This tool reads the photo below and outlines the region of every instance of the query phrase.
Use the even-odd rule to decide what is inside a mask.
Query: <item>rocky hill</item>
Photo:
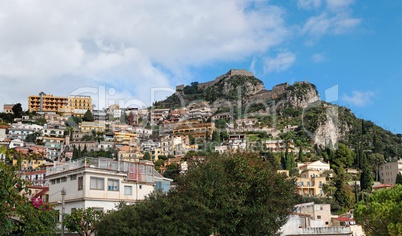
[[[322,150],[335,148],[339,142],[345,143],[353,150],[363,149],[367,152],[381,154],[388,160],[400,158],[402,154],[402,142],[401,135],[396,135],[389,132],[369,121],[358,119],[349,109],[321,101],[315,85],[307,82],[297,82],[293,84],[283,83],[275,86],[269,90],[265,89],[264,84],[251,73],[244,70],[232,70],[209,82],[203,83],[194,82],[187,86],[181,85],[176,87],[176,93],[164,100],[154,104],[155,108],[178,108],[196,103],[207,102],[213,113],[217,114],[231,111],[232,119],[249,118],[257,118],[261,129],[265,127],[276,130],[282,138],[286,137],[295,140],[300,144]]]

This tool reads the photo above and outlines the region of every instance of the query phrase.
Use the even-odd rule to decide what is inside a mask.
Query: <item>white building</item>
[[[330,170],[330,166],[329,163],[324,162],[320,161],[313,161],[315,162],[299,163],[298,162],[298,167],[300,171],[300,172],[304,170],[316,170],[322,173],[325,171],[326,171]]]
[[[14,125],[13,123],[9,129],[9,133],[7,134],[8,138],[12,139],[16,139],[25,140],[27,136],[36,132],[40,133],[43,128],[42,126],[34,124],[29,124],[15,123]]]
[[[152,162],[119,162],[104,158],[92,158],[87,160],[82,159],[56,166],[47,168],[46,175],[46,179],[49,183],[49,202],[57,205],[55,209],[61,211],[61,205],[62,197],[61,192],[64,188],[66,192],[65,199],[65,213],[70,213],[76,209],[92,207],[97,209],[108,210],[114,209],[119,202],[123,201],[129,204],[142,200],[149,194],[155,190],[169,191],[171,180],[163,177],[155,171]]]
[[[379,165],[379,173],[380,181],[384,184],[395,184],[396,182],[396,177],[398,173],[402,173],[402,160],[401,160],[394,162],[384,163]]]

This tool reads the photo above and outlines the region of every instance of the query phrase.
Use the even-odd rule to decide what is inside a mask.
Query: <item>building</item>
[[[228,145],[229,149],[234,150],[245,150],[247,147],[246,135],[244,134],[230,134],[228,140]]]
[[[133,146],[136,145],[136,138],[137,136],[135,132],[123,131],[119,132],[114,132],[115,143],[117,144]]]
[[[301,173],[300,177],[297,178],[297,187],[299,195],[315,196],[319,197],[324,196],[323,190],[323,186],[326,182],[326,177],[321,177],[320,175],[320,171],[316,170],[306,170]]]
[[[58,112],[62,113],[66,115],[72,115],[80,117],[83,117],[86,111],[88,110],[92,111],[92,99],[90,96],[76,95],[72,95],[68,97],[60,96],[55,96],[50,94],[46,94],[42,92],[38,95],[32,95],[28,97],[28,111],[30,112],[37,111],[35,112],[53,113]]]
[[[55,96],[41,92],[39,95],[32,95],[28,97],[28,111],[31,112],[62,112],[68,105],[68,99],[67,97]]]
[[[295,211],[289,215],[288,219],[285,225],[282,226],[279,233],[284,236],[294,236],[298,235],[309,236],[317,235],[322,236],[335,236],[335,235],[339,236],[343,235],[354,236],[363,236],[364,234],[361,229],[353,228],[348,225],[332,225],[332,217],[330,209],[330,204],[315,204],[312,202],[308,203],[304,203],[295,205]]]
[[[2,141],[6,139],[7,137],[7,133],[6,135],[8,128],[9,130],[9,125],[6,125],[0,124],[0,141]]]
[[[294,150],[294,146],[293,141],[291,141],[286,144],[284,140],[265,140],[267,141],[263,142],[263,146],[265,149],[265,150],[276,153],[281,152],[286,152],[286,148],[288,152],[290,152]]]
[[[68,108],[70,112],[71,112],[73,116],[82,117],[83,117],[88,110],[90,110],[92,113],[93,108],[92,107],[92,99],[90,96],[76,95],[72,95],[68,97]]]
[[[315,161],[313,162],[303,163],[298,166],[298,169],[299,167],[300,171],[307,170],[317,170],[321,172],[319,173],[323,173],[325,171],[329,171],[330,169],[330,164],[322,161]]]
[[[85,133],[89,133],[93,131],[97,133],[101,133],[105,132],[106,128],[106,124],[103,122],[82,122],[79,124],[80,130],[81,132]]]
[[[13,114],[13,110],[11,109],[17,104],[4,104],[3,107],[3,112],[7,114]]]
[[[386,184],[395,184],[396,182],[396,177],[398,173],[402,173],[402,160],[398,160],[398,161],[380,164],[379,167],[379,175],[381,183]]]
[[[61,212],[61,204],[62,198],[61,191],[65,189],[65,213],[69,214],[76,209],[90,207],[102,210],[111,210],[116,209],[117,204],[123,201],[128,204],[131,204],[144,199],[149,194],[156,190],[168,191],[172,180],[162,177],[154,168],[153,163],[148,161],[134,162],[124,162],[116,161],[106,158],[95,158],[93,159],[80,159],[73,162],[64,163],[58,166],[48,167],[46,171],[46,179],[49,183],[49,202],[56,205],[55,209]]]
[[[190,121],[185,121],[176,123],[176,125],[173,131],[174,136],[175,135],[192,135],[192,137],[197,138],[206,138],[207,136],[212,139],[212,134],[215,129],[215,124],[213,123],[200,123],[199,121],[195,120],[188,120]]]
[[[25,140],[27,136],[36,133],[40,133],[43,128],[42,126],[34,124],[30,125],[32,124],[15,123],[14,125],[13,123],[9,129],[9,133],[7,135],[8,138],[12,139],[16,139]]]

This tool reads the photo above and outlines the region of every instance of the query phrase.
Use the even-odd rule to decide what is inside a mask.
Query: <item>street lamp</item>
[[[61,236],[64,236],[64,222],[65,206],[65,199],[66,191],[64,187],[63,187],[61,191],[62,201],[62,208],[61,223]]]

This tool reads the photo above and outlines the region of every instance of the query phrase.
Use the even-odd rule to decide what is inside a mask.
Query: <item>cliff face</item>
[[[294,84],[295,85],[289,87],[287,93],[287,99],[290,104],[294,107],[301,108],[307,108],[309,104],[319,101],[319,98],[318,93],[315,86],[306,82],[298,82]]]

